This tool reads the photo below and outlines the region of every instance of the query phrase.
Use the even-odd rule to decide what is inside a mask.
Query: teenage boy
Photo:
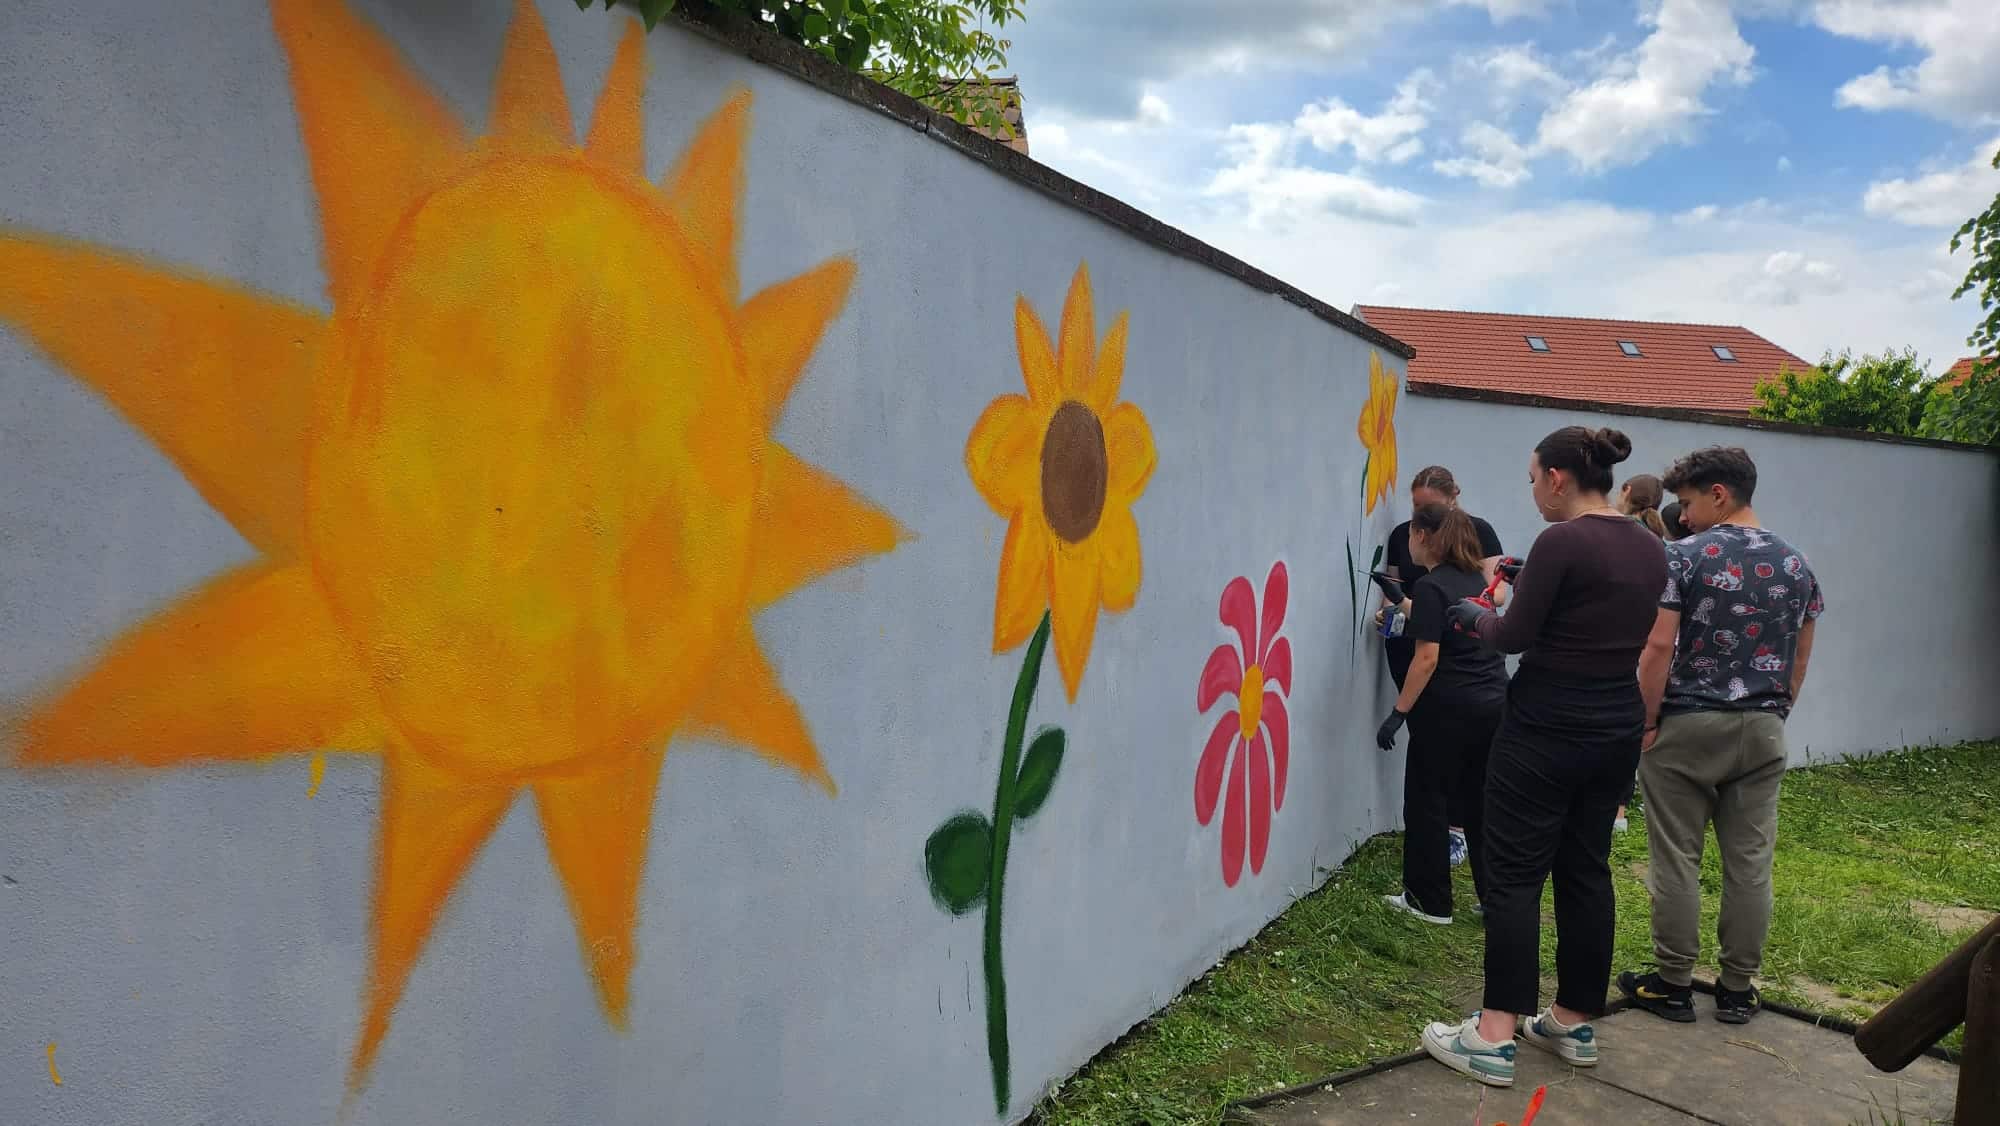
[[[1618,985],[1638,1006],[1677,1023],[1696,1020],[1690,985],[1700,946],[1700,871],[1706,828],[1715,826],[1724,878],[1718,930],[1721,971],[1716,993],[1717,1020],[1744,1024],[1762,1008],[1752,977],[1759,971],[1773,905],[1771,878],[1780,785],[1788,763],[1783,725],[1803,685],[1823,603],[1820,588],[1802,553],[1762,526],[1752,505],[1758,472],[1744,449],[1718,447],[1693,452],[1672,466],[1663,483],[1678,499],[1692,538],[1667,544],[1669,575],[1657,621],[1638,669],[1648,719],[1639,771],[1651,854],[1648,879],[1656,971],[1621,974]]]

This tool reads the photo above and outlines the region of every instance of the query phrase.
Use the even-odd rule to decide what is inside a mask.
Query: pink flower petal
[[[1253,874],[1261,873],[1269,841],[1272,815],[1271,785],[1269,759],[1261,729],[1252,740],[1248,749],[1249,769],[1249,842],[1250,866]]]
[[[1289,696],[1293,681],[1292,650],[1288,638],[1278,638],[1261,666],[1267,684],[1275,681],[1283,694]]]
[[[1246,848],[1245,833],[1247,754],[1237,753],[1233,758],[1225,800],[1221,838],[1221,861],[1223,878],[1227,886],[1234,887],[1241,875]]]
[[[1220,718],[1208,739],[1198,763],[1194,792],[1195,806],[1198,822],[1205,826],[1211,822],[1222,784],[1230,744],[1239,734],[1240,722],[1235,712],[1228,712]]]
[[[1228,644],[1222,644],[1212,652],[1202,672],[1197,695],[1198,712],[1205,712],[1219,699],[1226,695],[1233,696],[1241,690],[1244,670],[1235,648]]]
[[[1220,620],[1224,625],[1234,629],[1242,640],[1241,651],[1246,657],[1257,653],[1257,628],[1255,595],[1248,580],[1240,576],[1231,580],[1222,594],[1220,605]]]
[[[1268,690],[1263,696],[1262,711],[1262,724],[1268,730],[1273,764],[1273,794],[1272,809],[1282,810],[1288,774],[1289,744],[1289,719],[1283,697]]]
[[[1278,560],[1273,566],[1266,580],[1262,613],[1262,649],[1258,651],[1257,658],[1260,665],[1266,659],[1284,621],[1287,609],[1289,588],[1288,571],[1283,562]]]

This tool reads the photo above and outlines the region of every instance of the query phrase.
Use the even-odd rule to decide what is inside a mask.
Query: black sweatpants
[[[1488,754],[1503,711],[1502,700],[1465,704],[1421,697],[1409,718],[1409,743],[1403,795],[1404,846],[1403,853],[1403,885],[1408,902],[1428,915],[1451,916],[1454,910],[1448,839],[1448,828],[1456,824],[1466,830],[1473,881],[1482,900],[1486,891],[1483,822]]]
[[[1526,1015],[1540,1010],[1540,902],[1544,885],[1553,877],[1557,944],[1557,1004],[1594,1016],[1603,1012],[1609,984],[1616,908],[1608,861],[1615,810],[1631,794],[1643,734],[1644,708],[1634,676],[1585,681],[1559,678],[1525,669],[1515,676],[1488,766],[1485,825],[1486,905],[1485,1008]]]

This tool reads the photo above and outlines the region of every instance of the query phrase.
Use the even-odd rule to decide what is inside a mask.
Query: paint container
[[[1383,638],[1393,638],[1402,636],[1407,622],[1407,617],[1401,609],[1396,607],[1386,607],[1383,612],[1383,619],[1378,631]]]

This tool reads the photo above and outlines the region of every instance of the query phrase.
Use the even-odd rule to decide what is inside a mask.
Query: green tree
[[[1810,425],[1910,436],[1920,432],[1937,383],[1911,349],[1855,358],[1850,352],[1828,353],[1818,365],[1802,373],[1788,368],[1756,387],[1760,403],[1751,410],[1752,417]]]
[[[994,33],[1010,21],[1021,18],[1024,0],[623,0],[639,10],[649,28],[676,6],[700,6],[741,13],[832,61],[910,95],[959,120],[991,130],[1006,130],[1000,103],[989,95],[983,81],[1003,69],[1011,42]],[[589,9],[593,0],[574,0],[580,9]],[[606,9],[620,0],[602,0]]]
[[[1925,417],[1923,432],[1926,436],[1986,445],[2000,445],[2000,192],[1982,213],[1967,220],[1950,242],[1953,254],[1969,244],[1971,260],[1966,276],[1953,295],[1954,299],[1977,292],[1982,316],[1968,340],[1979,361],[1967,382],[1939,394]],[[1992,166],[2000,169],[2000,152],[1996,152]]]

